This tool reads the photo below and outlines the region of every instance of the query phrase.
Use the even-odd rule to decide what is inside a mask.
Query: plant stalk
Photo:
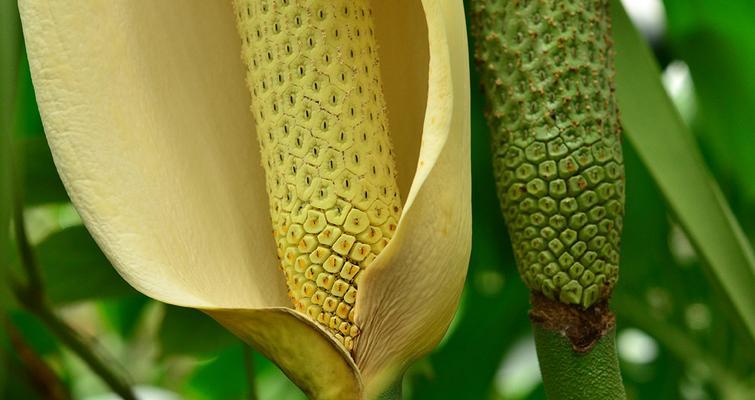
[[[590,400],[594,399],[621,400],[626,399],[625,390],[623,386],[615,341],[615,317],[609,308],[606,299],[587,309],[561,303],[533,291],[530,298],[532,307],[529,313],[533,328],[537,352],[546,393],[549,400]]]
[[[26,282],[17,286],[14,291],[20,303],[30,312],[36,315],[47,328],[65,345],[85,362],[93,372],[101,378],[113,392],[125,400],[137,400],[128,382],[117,374],[99,357],[90,349],[84,338],[55,313],[45,299],[43,282],[41,278],[40,269],[28,237],[24,219],[19,176],[17,169],[12,175],[15,182],[13,205],[13,226],[20,259],[26,278]]]
[[[43,306],[31,311],[34,312],[51,332],[64,344],[84,361],[94,373],[100,377],[111,389],[115,393],[125,400],[135,400],[137,399],[128,382],[113,371],[91,350],[82,336],[58,316],[49,308],[49,307]]]
[[[559,332],[549,329],[538,323],[533,322],[534,335],[537,353],[546,394],[549,400],[624,400],[626,396],[620,372],[615,339],[615,327],[610,329],[606,334],[597,340],[592,348],[585,353],[574,351],[571,340]]]
[[[35,392],[42,398],[52,400],[70,400],[71,396],[68,389],[50,366],[46,363],[42,357],[33,350],[22,335],[17,329],[7,318],[3,318],[0,322],[4,329],[0,329],[4,333],[8,333],[10,345],[20,362],[24,371],[23,376]]]

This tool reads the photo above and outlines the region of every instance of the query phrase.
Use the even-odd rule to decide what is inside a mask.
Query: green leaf
[[[202,400],[225,399],[247,399],[251,398],[249,391],[251,386],[249,381],[250,365],[253,370],[256,389],[257,399],[294,400],[305,400],[306,396],[270,361],[237,341],[237,345],[233,345],[218,353],[217,357],[199,366],[189,378],[183,389],[190,399]]]
[[[243,345],[239,344],[227,348],[218,354],[217,357],[199,366],[188,380],[184,391],[194,399],[208,400],[216,399],[240,400],[247,398],[248,388],[243,349]]]
[[[25,50],[22,48],[21,58],[18,71],[17,84],[17,91],[15,99],[15,105],[17,112],[14,124],[14,131],[16,136],[21,138],[40,137],[44,135],[44,131],[43,126],[37,105],[35,93],[31,77],[30,68]]]
[[[712,179],[692,138],[662,86],[659,71],[651,53],[631,23],[618,0],[614,0],[612,9],[616,49],[617,97],[627,137],[635,147],[689,238],[703,259],[711,274],[722,287],[751,336],[755,337],[755,297],[751,293],[755,286],[755,257],[737,222],[734,218],[716,183]]]
[[[16,85],[17,81],[19,61],[23,46],[22,46],[20,22],[17,9],[17,2],[5,1],[0,4],[0,113],[2,113],[2,117],[3,125],[7,123],[9,115],[13,110],[11,106],[15,98]],[[2,126],[4,129],[9,127]]]
[[[255,382],[258,398],[262,400],[270,399],[281,400],[307,400],[306,395],[294,384],[287,377],[276,365],[256,351],[252,351],[253,366],[255,375]]]
[[[10,321],[20,333],[24,340],[35,352],[41,356],[46,356],[54,354],[58,352],[60,348],[59,342],[36,316],[28,312],[20,310],[15,310],[9,314]]]
[[[158,338],[163,356],[186,355],[197,356],[201,358],[216,357],[199,367],[187,383],[186,391],[191,394],[190,398],[203,399],[235,399],[248,398],[248,381],[243,346],[240,341],[207,315],[193,309],[165,305],[165,314]],[[304,400],[304,395],[276,366],[256,352],[252,352],[255,375],[260,399],[281,399]]]
[[[732,182],[732,190],[743,192],[752,206],[755,196],[755,158],[750,154],[755,147],[755,120],[751,117],[755,106],[755,51],[755,2],[748,0],[732,0],[720,2],[709,2],[698,0],[665,0],[668,38],[673,56],[681,58],[689,67],[696,94],[698,112],[694,119],[692,126],[708,150],[706,154],[725,180],[722,184],[726,189],[726,182]]]
[[[238,343],[238,339],[210,317],[203,313],[194,309],[166,305],[164,319],[158,337],[163,356],[181,355],[212,356],[232,345]]]
[[[45,136],[17,138],[16,149],[23,167],[23,192],[24,202],[27,206],[46,203],[65,203],[70,201],[66,191],[60,179]]]
[[[47,296],[53,303],[58,305],[83,300],[130,295],[135,295],[136,291],[127,284],[116,272],[84,227],[80,225],[61,230],[49,236],[37,246],[36,251]]]
[[[110,328],[114,330],[124,338],[130,337],[134,332],[140,321],[146,307],[153,301],[149,298],[140,294],[121,298],[104,300],[99,302],[98,306],[104,320],[109,324]]]
[[[750,366],[755,360],[754,356],[738,349],[752,347],[752,341],[746,331],[735,324],[738,320],[730,315],[718,299],[721,292],[706,280],[700,263],[690,256],[680,257],[679,238],[672,228],[672,220],[668,218],[670,211],[652,177],[631,143],[624,143],[624,157],[627,179],[626,192],[626,216],[622,238],[621,276],[610,303],[617,315],[617,327],[622,328],[634,327],[650,335],[659,345],[658,358],[650,363],[638,365],[623,363],[622,368],[627,392],[635,394],[630,398],[679,398],[679,380],[702,369],[707,372],[695,377],[711,396],[724,398],[723,393],[734,389],[732,382],[746,382],[752,374]]]

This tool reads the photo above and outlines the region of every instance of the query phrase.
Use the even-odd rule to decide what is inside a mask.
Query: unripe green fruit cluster
[[[620,239],[624,212],[624,173],[617,105],[614,93],[614,72],[608,0],[477,0],[472,2],[473,28],[476,41],[476,57],[488,106],[487,119],[492,131],[493,160],[499,198],[512,240],[519,271],[527,287],[553,299],[587,308],[609,296],[618,277]]]

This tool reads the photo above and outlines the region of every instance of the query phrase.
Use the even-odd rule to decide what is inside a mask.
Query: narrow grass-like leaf
[[[613,4],[614,38],[616,44],[617,96],[627,137],[632,142],[697,251],[705,261],[706,266],[727,294],[736,311],[751,335],[755,337],[755,297],[751,294],[755,285],[755,259],[751,248],[715,182],[711,177],[697,147],[661,84],[659,71],[651,53],[629,20],[619,1],[615,0]]]
[[[627,216],[622,238],[622,272],[620,283],[612,296],[611,305],[617,315],[617,326],[621,329],[636,328],[650,335],[660,346],[657,359],[648,363],[638,363],[626,358],[622,364],[622,371],[628,392],[634,393],[633,398],[679,398],[679,371],[703,369],[707,372],[699,378],[711,398],[755,398],[755,386],[751,387],[754,396],[726,397],[724,393],[744,387],[754,374],[751,367],[755,361],[755,355],[740,349],[753,347],[751,338],[739,320],[728,313],[720,288],[707,282],[701,259],[685,253],[677,235],[674,221],[668,218],[671,211],[631,142],[624,145],[624,160],[628,179],[626,190]]]
[[[667,37],[673,57],[682,59],[688,66],[693,82],[698,111],[690,124],[693,132],[700,138],[706,159],[711,161],[711,171],[719,177],[724,192],[730,200],[735,212],[745,213],[739,217],[745,231],[755,222],[755,215],[736,206],[737,199],[751,205],[755,202],[755,157],[750,156],[755,146],[755,121],[752,117],[752,111],[755,107],[755,42],[755,2],[748,0],[717,2],[678,0],[664,0],[667,17]]]

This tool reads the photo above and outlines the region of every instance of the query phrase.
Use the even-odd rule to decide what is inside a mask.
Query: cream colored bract
[[[431,350],[443,335],[453,315],[465,277],[471,238],[468,64],[463,9],[461,1],[375,1],[374,6],[385,93],[396,156],[399,186],[406,199],[396,235],[366,273],[357,299],[357,324],[363,328],[352,359],[331,337],[304,316],[291,309],[270,230],[270,218],[252,117],[231,5],[224,1],[85,1],[70,3],[27,0],[20,2],[23,27],[40,112],[59,172],[85,224],[121,275],[136,288],[159,301],[201,309],[277,363],[311,397],[321,399],[374,398],[415,359]]]

